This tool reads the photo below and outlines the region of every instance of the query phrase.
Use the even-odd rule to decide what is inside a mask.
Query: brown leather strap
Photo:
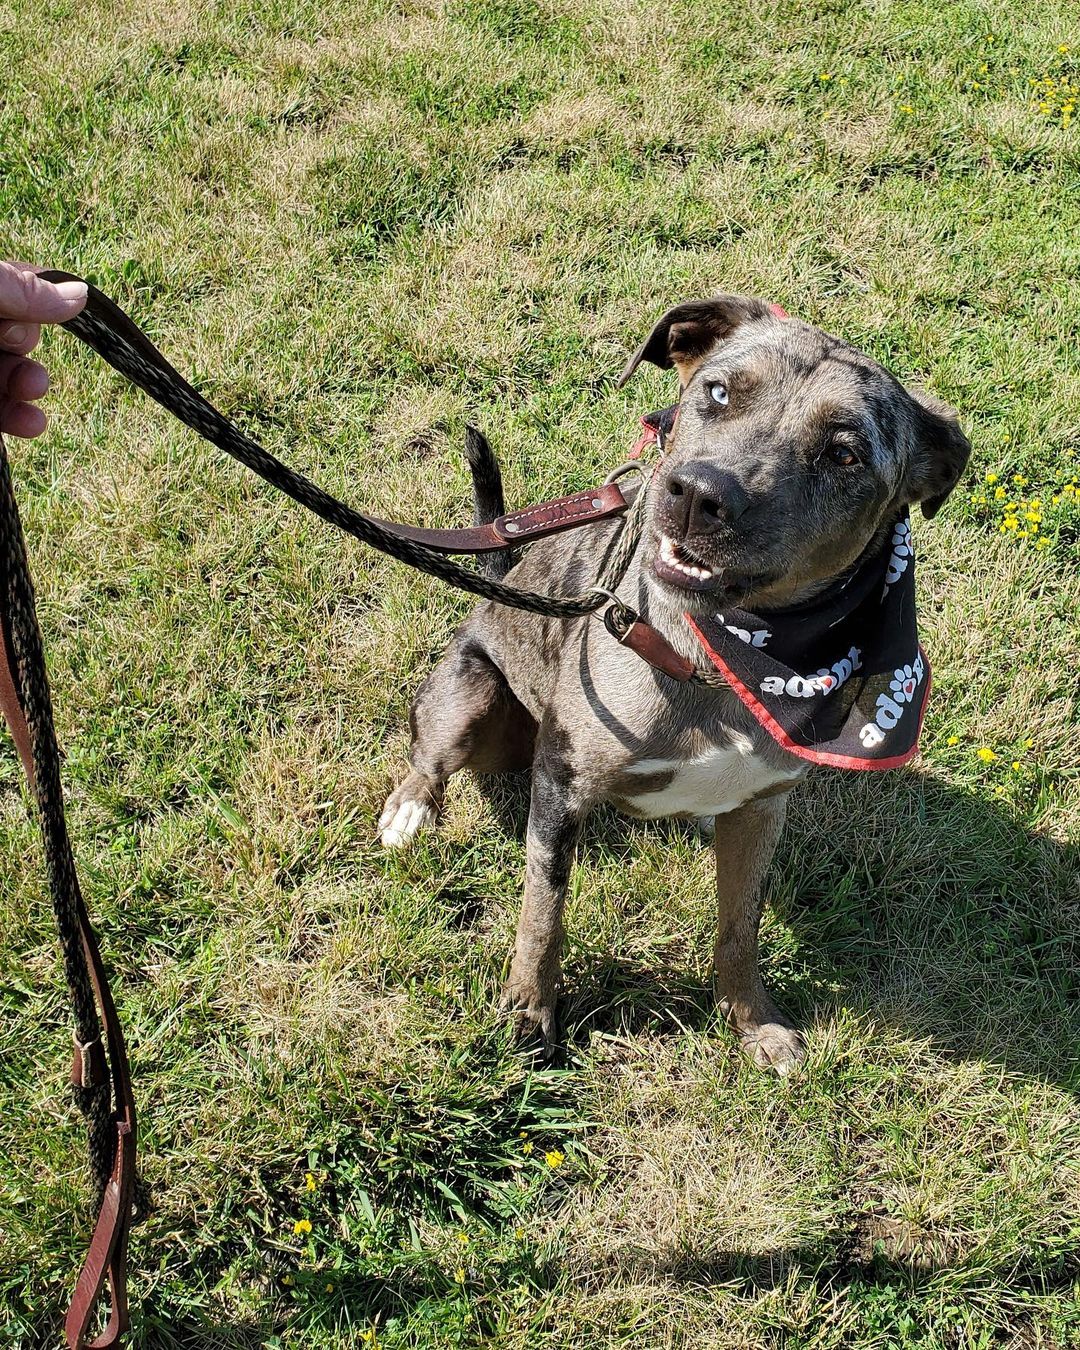
[[[616,635],[619,641],[656,669],[681,683],[691,680],[696,675],[696,667],[688,660],[680,655],[656,629],[640,619],[635,619],[622,636]]]
[[[99,1010],[105,1027],[116,1108],[115,1122],[117,1134],[112,1172],[104,1192],[91,1243],[65,1319],[65,1334],[69,1350],[107,1350],[117,1344],[129,1325],[127,1294],[127,1249],[135,1196],[137,1135],[135,1106],[124,1037],[92,927],[81,896],[78,903],[80,929]],[[109,1288],[110,1314],[105,1330],[93,1340],[85,1339],[106,1282]]]
[[[629,505],[617,483],[606,483],[594,489],[553,499],[506,514],[485,525],[455,529],[429,529],[392,522],[376,517],[370,518],[391,533],[442,553],[484,553],[526,543],[583,525],[615,517],[626,511]]]

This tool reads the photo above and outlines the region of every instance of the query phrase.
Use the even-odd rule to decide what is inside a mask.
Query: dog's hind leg
[[[421,830],[435,823],[442,806],[446,782],[453,773],[467,767],[478,773],[508,771],[529,766],[536,725],[510,689],[503,675],[474,637],[461,632],[419,690],[409,715],[412,732],[411,772],[387,800],[377,825],[383,846],[401,848]]]

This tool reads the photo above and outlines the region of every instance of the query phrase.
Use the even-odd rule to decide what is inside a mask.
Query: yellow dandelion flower
[[[1068,54],[1070,50],[1069,45],[1063,44],[1058,46],[1058,54]]]
[[[1022,487],[1027,485],[1029,481],[1028,478],[1020,474],[1015,474],[1012,481],[1018,486]]]
[[[549,1168],[555,1169],[561,1166],[565,1159],[564,1153],[556,1149],[547,1151],[544,1156],[545,1161]]]
[[[325,1286],[325,1291],[328,1293],[332,1293],[335,1287],[332,1282],[328,1282]]]
[[[1045,550],[1051,546],[1051,540],[1045,536],[1042,536],[1036,543],[1036,547],[1041,550]]]
[[[947,738],[947,745],[952,746],[959,744],[960,739],[958,735],[953,735]]]
[[[464,1268],[459,1267],[455,1269],[453,1276],[454,1281],[459,1284],[464,1284],[466,1276]]]
[[[1025,740],[1025,748],[1030,749],[1034,748],[1035,742],[1033,738],[1029,738]]]
[[[998,482],[1000,476],[995,472],[991,471],[986,473],[985,480],[987,484],[992,485]]]
[[[515,1239],[519,1241],[524,1240],[526,1234],[524,1228],[517,1228],[515,1231]]]
[[[309,1171],[305,1176],[305,1190],[308,1192],[314,1192],[317,1187],[317,1183],[314,1174]]]
[[[312,1231],[312,1224],[307,1218],[295,1220],[293,1227],[293,1231],[295,1235],[310,1234]]]
[[[468,1233],[462,1232],[457,1235],[457,1241],[464,1247],[469,1243],[470,1239]]]
[[[1021,762],[1018,760],[1013,760],[1011,766],[1012,770],[1016,772],[1020,771],[1021,767]]]
[[[899,111],[904,114],[909,115],[914,114],[914,108],[910,105],[900,105]]]
[[[988,764],[997,760],[998,756],[990,747],[984,746],[977,749],[976,754],[981,761]]]
[[[534,1151],[534,1145],[531,1141],[527,1141],[522,1146],[522,1153],[526,1156],[531,1156]]]
[[[1006,490],[1001,486],[995,487],[994,496],[995,500],[1003,500],[1006,496]]]

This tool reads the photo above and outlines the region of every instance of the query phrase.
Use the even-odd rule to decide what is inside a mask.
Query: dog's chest
[[[753,743],[746,737],[735,735],[730,742],[706,747],[698,753],[684,757],[639,759],[624,766],[618,777],[617,802],[623,809],[635,815],[650,818],[677,816],[714,816],[734,810],[751,798],[793,783],[804,774],[801,766],[785,771],[755,754]]]

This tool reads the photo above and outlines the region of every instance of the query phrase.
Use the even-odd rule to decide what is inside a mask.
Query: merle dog
[[[448,777],[465,767],[481,774],[532,767],[524,898],[503,1004],[523,1029],[538,1029],[548,1047],[553,1043],[564,901],[579,830],[589,808],[604,801],[633,816],[714,818],[719,917],[713,979],[719,1005],[755,1063],[786,1074],[804,1055],[803,1039],[766,992],[756,964],[762,881],[782,829],[788,794],[809,767],[770,738],[731,691],[673,682],[620,645],[597,622],[555,620],[483,602],[460,628],[444,657],[422,685],[412,709],[411,772],[389,797],[379,823],[383,844],[398,847],[437,817]],[[841,577],[880,542],[904,504],[919,503],[930,518],[956,484],[971,450],[951,409],[921,392],[910,391],[853,346],[750,298],[725,295],[676,306],[663,316],[622,373],[623,384],[642,361],[678,370],[681,386],[679,419],[652,484],[641,545],[618,592],[684,655],[701,661],[685,618],[725,603],[763,612],[798,605]],[[510,575],[516,584],[563,595],[586,590],[617,525],[603,525],[532,544]],[[503,508],[499,499],[483,505],[489,520]]]

